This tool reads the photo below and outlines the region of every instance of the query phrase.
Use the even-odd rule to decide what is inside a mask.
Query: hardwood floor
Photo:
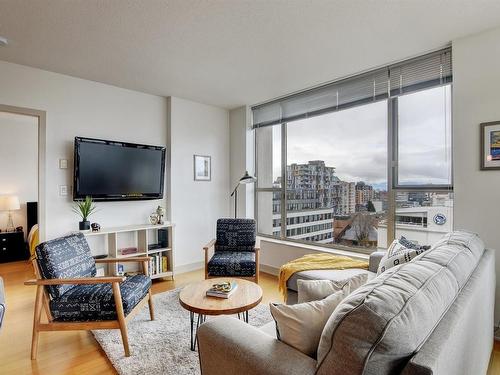
[[[93,337],[91,333],[83,331],[65,332],[44,332],[40,334],[38,353],[38,358],[35,362],[30,360],[30,352],[33,311],[36,288],[24,286],[23,282],[33,277],[31,265],[25,262],[17,262],[6,264],[0,264],[0,275],[4,280],[8,307],[3,327],[0,333],[0,374],[48,374],[52,375],[63,374],[115,374],[114,369],[102,350]],[[179,287],[191,282],[203,279],[203,270],[177,275],[175,281],[158,281],[153,283],[153,293],[159,293]],[[276,277],[261,272],[260,284],[264,292],[263,303],[280,300]],[[489,368],[488,375],[500,375],[500,342],[495,342]]]
[[[82,331],[56,332],[42,332],[39,339],[38,356],[37,361],[31,361],[30,354],[34,302],[36,287],[23,286],[23,282],[34,277],[31,264],[24,262],[15,262],[6,264],[0,264],[0,275],[4,280],[6,294],[7,310],[3,326],[0,332],[0,374],[48,374],[52,375],[63,374],[112,374],[116,373],[113,367],[90,332]],[[159,293],[186,285],[191,282],[202,280],[205,276],[203,270],[196,271],[177,275],[174,281],[153,281],[152,293]],[[263,302],[278,301],[280,297],[277,287],[277,278],[267,274],[261,274],[259,283],[264,291]]]

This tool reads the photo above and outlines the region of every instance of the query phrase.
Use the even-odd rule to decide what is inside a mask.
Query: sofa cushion
[[[252,219],[217,219],[216,242],[214,248],[216,252],[223,251],[231,251],[242,252],[244,251],[255,252],[256,233],[256,222]]]
[[[255,253],[246,251],[242,252],[229,252],[224,251],[220,252],[215,252],[207,266],[208,274],[211,276],[238,276],[251,277],[255,275],[256,270],[255,257]]]
[[[333,270],[312,270],[296,272],[288,279],[287,284],[287,288],[294,291],[298,291],[297,280],[301,279],[306,280],[331,280],[336,282],[339,281],[339,282],[350,279],[354,276],[361,274],[367,274],[369,279],[375,276],[375,274],[365,269],[351,268],[353,269]]]
[[[65,292],[61,297],[51,300],[50,307],[54,319],[58,321],[83,321],[112,320],[117,319],[115,302],[111,283],[104,284],[84,285],[78,285]],[[151,279],[147,276],[141,274],[125,278],[127,279],[119,285],[122,298],[123,308],[126,315],[141,301],[148,292],[151,286]]]
[[[475,268],[484,250],[484,244],[476,235],[464,232],[454,232],[447,235],[429,250],[421,254],[411,262],[391,268],[351,294],[339,305],[326,324],[318,348],[318,374],[344,374],[348,373],[381,374],[399,373],[409,359],[422,345],[449,308]]]
[[[279,340],[291,346],[309,356],[315,358],[318,345],[325,324],[335,309],[345,296],[342,289],[319,301],[314,301],[292,305],[276,304],[270,304],[270,311],[276,323],[276,334]]]
[[[261,332],[263,332],[272,337],[276,339],[277,339],[276,324],[277,323],[273,320],[274,321],[269,322],[258,328]]]
[[[79,233],[59,238],[42,243],[36,247],[37,263],[40,269],[41,275],[44,279],[63,278],[94,277],[96,273],[95,261],[92,256],[91,251],[83,234]],[[52,298],[57,298],[75,286],[72,285],[56,285],[47,287],[47,289]]]
[[[339,281],[325,280],[307,280],[301,279],[297,280],[298,290],[298,303],[311,302],[309,301],[321,300],[338,291],[343,291],[346,296],[367,282],[368,275],[365,273],[360,273],[346,280]]]

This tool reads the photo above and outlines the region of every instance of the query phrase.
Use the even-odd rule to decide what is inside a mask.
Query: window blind
[[[253,128],[273,125],[319,115],[381,100],[419,90],[446,84],[452,82],[451,48],[445,49],[345,79],[320,86],[252,107],[253,121]]]

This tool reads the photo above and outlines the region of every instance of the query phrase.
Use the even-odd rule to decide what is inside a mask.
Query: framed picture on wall
[[[494,122],[480,123],[480,143],[481,154],[480,158],[481,162],[481,170],[500,170],[500,121]]]
[[[209,156],[198,155],[194,155],[194,181],[211,181],[211,157]]]

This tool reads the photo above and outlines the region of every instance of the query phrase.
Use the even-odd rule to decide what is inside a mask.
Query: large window
[[[256,164],[257,168],[256,213],[259,234],[267,236],[335,247],[346,247],[367,253],[386,246],[396,237],[402,236],[419,244],[431,244],[452,228],[453,200],[451,164],[451,78],[443,79],[443,66],[439,70],[439,80],[418,80],[418,74],[401,75],[399,87],[388,80],[386,96],[380,87],[379,72],[373,79],[364,77],[352,84],[322,90],[309,100],[293,97],[287,100],[274,115],[282,116],[280,121],[272,118],[274,105],[257,114],[261,126],[256,128]],[[443,62],[441,55],[439,60],[417,62],[417,70],[432,65],[432,61]],[[299,113],[306,105],[319,107],[305,115]],[[339,103],[341,88],[345,94],[343,108]],[[409,70],[408,66],[398,66],[399,73]],[[337,102],[333,106],[324,105],[332,100]],[[374,96],[367,100],[371,88]]]

